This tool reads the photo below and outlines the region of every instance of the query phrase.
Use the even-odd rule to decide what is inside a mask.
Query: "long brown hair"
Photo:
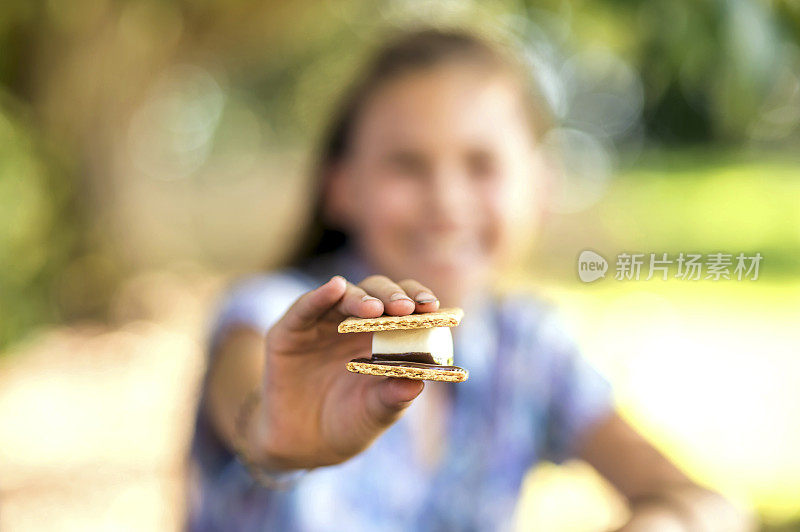
[[[460,61],[502,69],[520,81],[524,89],[529,120],[535,135],[539,136],[549,126],[550,114],[542,104],[542,100],[535,91],[530,74],[511,54],[475,34],[460,30],[425,29],[401,34],[390,41],[377,52],[360,77],[347,90],[321,140],[313,169],[313,176],[316,183],[314,207],[311,221],[295,252],[290,264],[297,265],[342,248],[348,244],[349,236],[346,232],[330,223],[325,216],[325,200],[327,192],[329,170],[346,155],[353,130],[363,103],[382,85],[402,75]]]

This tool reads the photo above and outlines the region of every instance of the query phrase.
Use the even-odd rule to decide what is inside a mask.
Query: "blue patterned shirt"
[[[191,452],[192,466],[188,526],[191,531],[427,531],[510,530],[518,494],[526,471],[542,459],[558,463],[575,454],[577,444],[588,427],[610,413],[612,403],[608,384],[582,357],[559,323],[552,308],[532,296],[481,297],[465,307],[465,318],[454,334],[456,364],[470,370],[467,382],[447,386],[453,403],[445,422],[442,459],[432,466],[419,453],[414,430],[427,407],[425,390],[411,405],[402,418],[377,439],[367,450],[343,464],[311,470],[289,491],[272,491],[257,484],[214,432],[200,405]],[[241,281],[225,297],[212,330],[211,347],[231,325],[245,325],[265,333],[297,297],[338,273],[357,283],[369,273],[351,254],[339,253],[305,268],[285,270]]]

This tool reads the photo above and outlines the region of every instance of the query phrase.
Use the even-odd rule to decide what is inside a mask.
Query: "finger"
[[[402,288],[385,276],[378,275],[374,275],[366,278],[359,284],[367,293],[380,299],[383,303],[385,313],[389,315],[399,315],[399,316],[411,314],[415,308],[414,302]]]
[[[327,282],[319,287],[304,294],[296,300],[277,323],[275,327],[291,331],[304,330],[312,326],[340,300],[344,294],[347,286],[347,281],[343,277],[336,275]]]
[[[398,282],[398,284],[415,302],[417,312],[430,312],[439,309],[439,301],[432,291],[417,281],[412,279],[406,279]]]
[[[371,421],[379,427],[384,427],[396,421],[402,413],[422,391],[424,387],[424,381],[397,378],[390,378],[386,379],[375,379],[375,383],[367,390],[367,411]]]
[[[336,308],[342,314],[346,316],[354,316],[364,318],[376,317],[382,315],[384,311],[384,306],[381,300],[369,294],[362,288],[347,281],[346,290]]]

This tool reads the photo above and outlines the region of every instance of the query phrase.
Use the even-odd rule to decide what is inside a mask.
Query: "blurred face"
[[[329,213],[345,226],[375,270],[394,279],[414,278],[433,289],[445,305],[458,304],[488,281],[491,274],[533,232],[538,210],[537,186],[542,168],[524,113],[518,87],[507,75],[489,74],[460,64],[406,75],[381,86],[364,105],[353,134],[350,154],[334,172],[329,200]]]

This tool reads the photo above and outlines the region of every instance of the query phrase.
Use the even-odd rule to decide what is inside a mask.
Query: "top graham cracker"
[[[365,332],[427,328],[442,327],[453,327],[458,326],[464,314],[462,308],[444,308],[434,312],[421,313],[402,316],[391,316],[385,315],[374,318],[364,318],[348,317],[338,325],[338,333]]]

